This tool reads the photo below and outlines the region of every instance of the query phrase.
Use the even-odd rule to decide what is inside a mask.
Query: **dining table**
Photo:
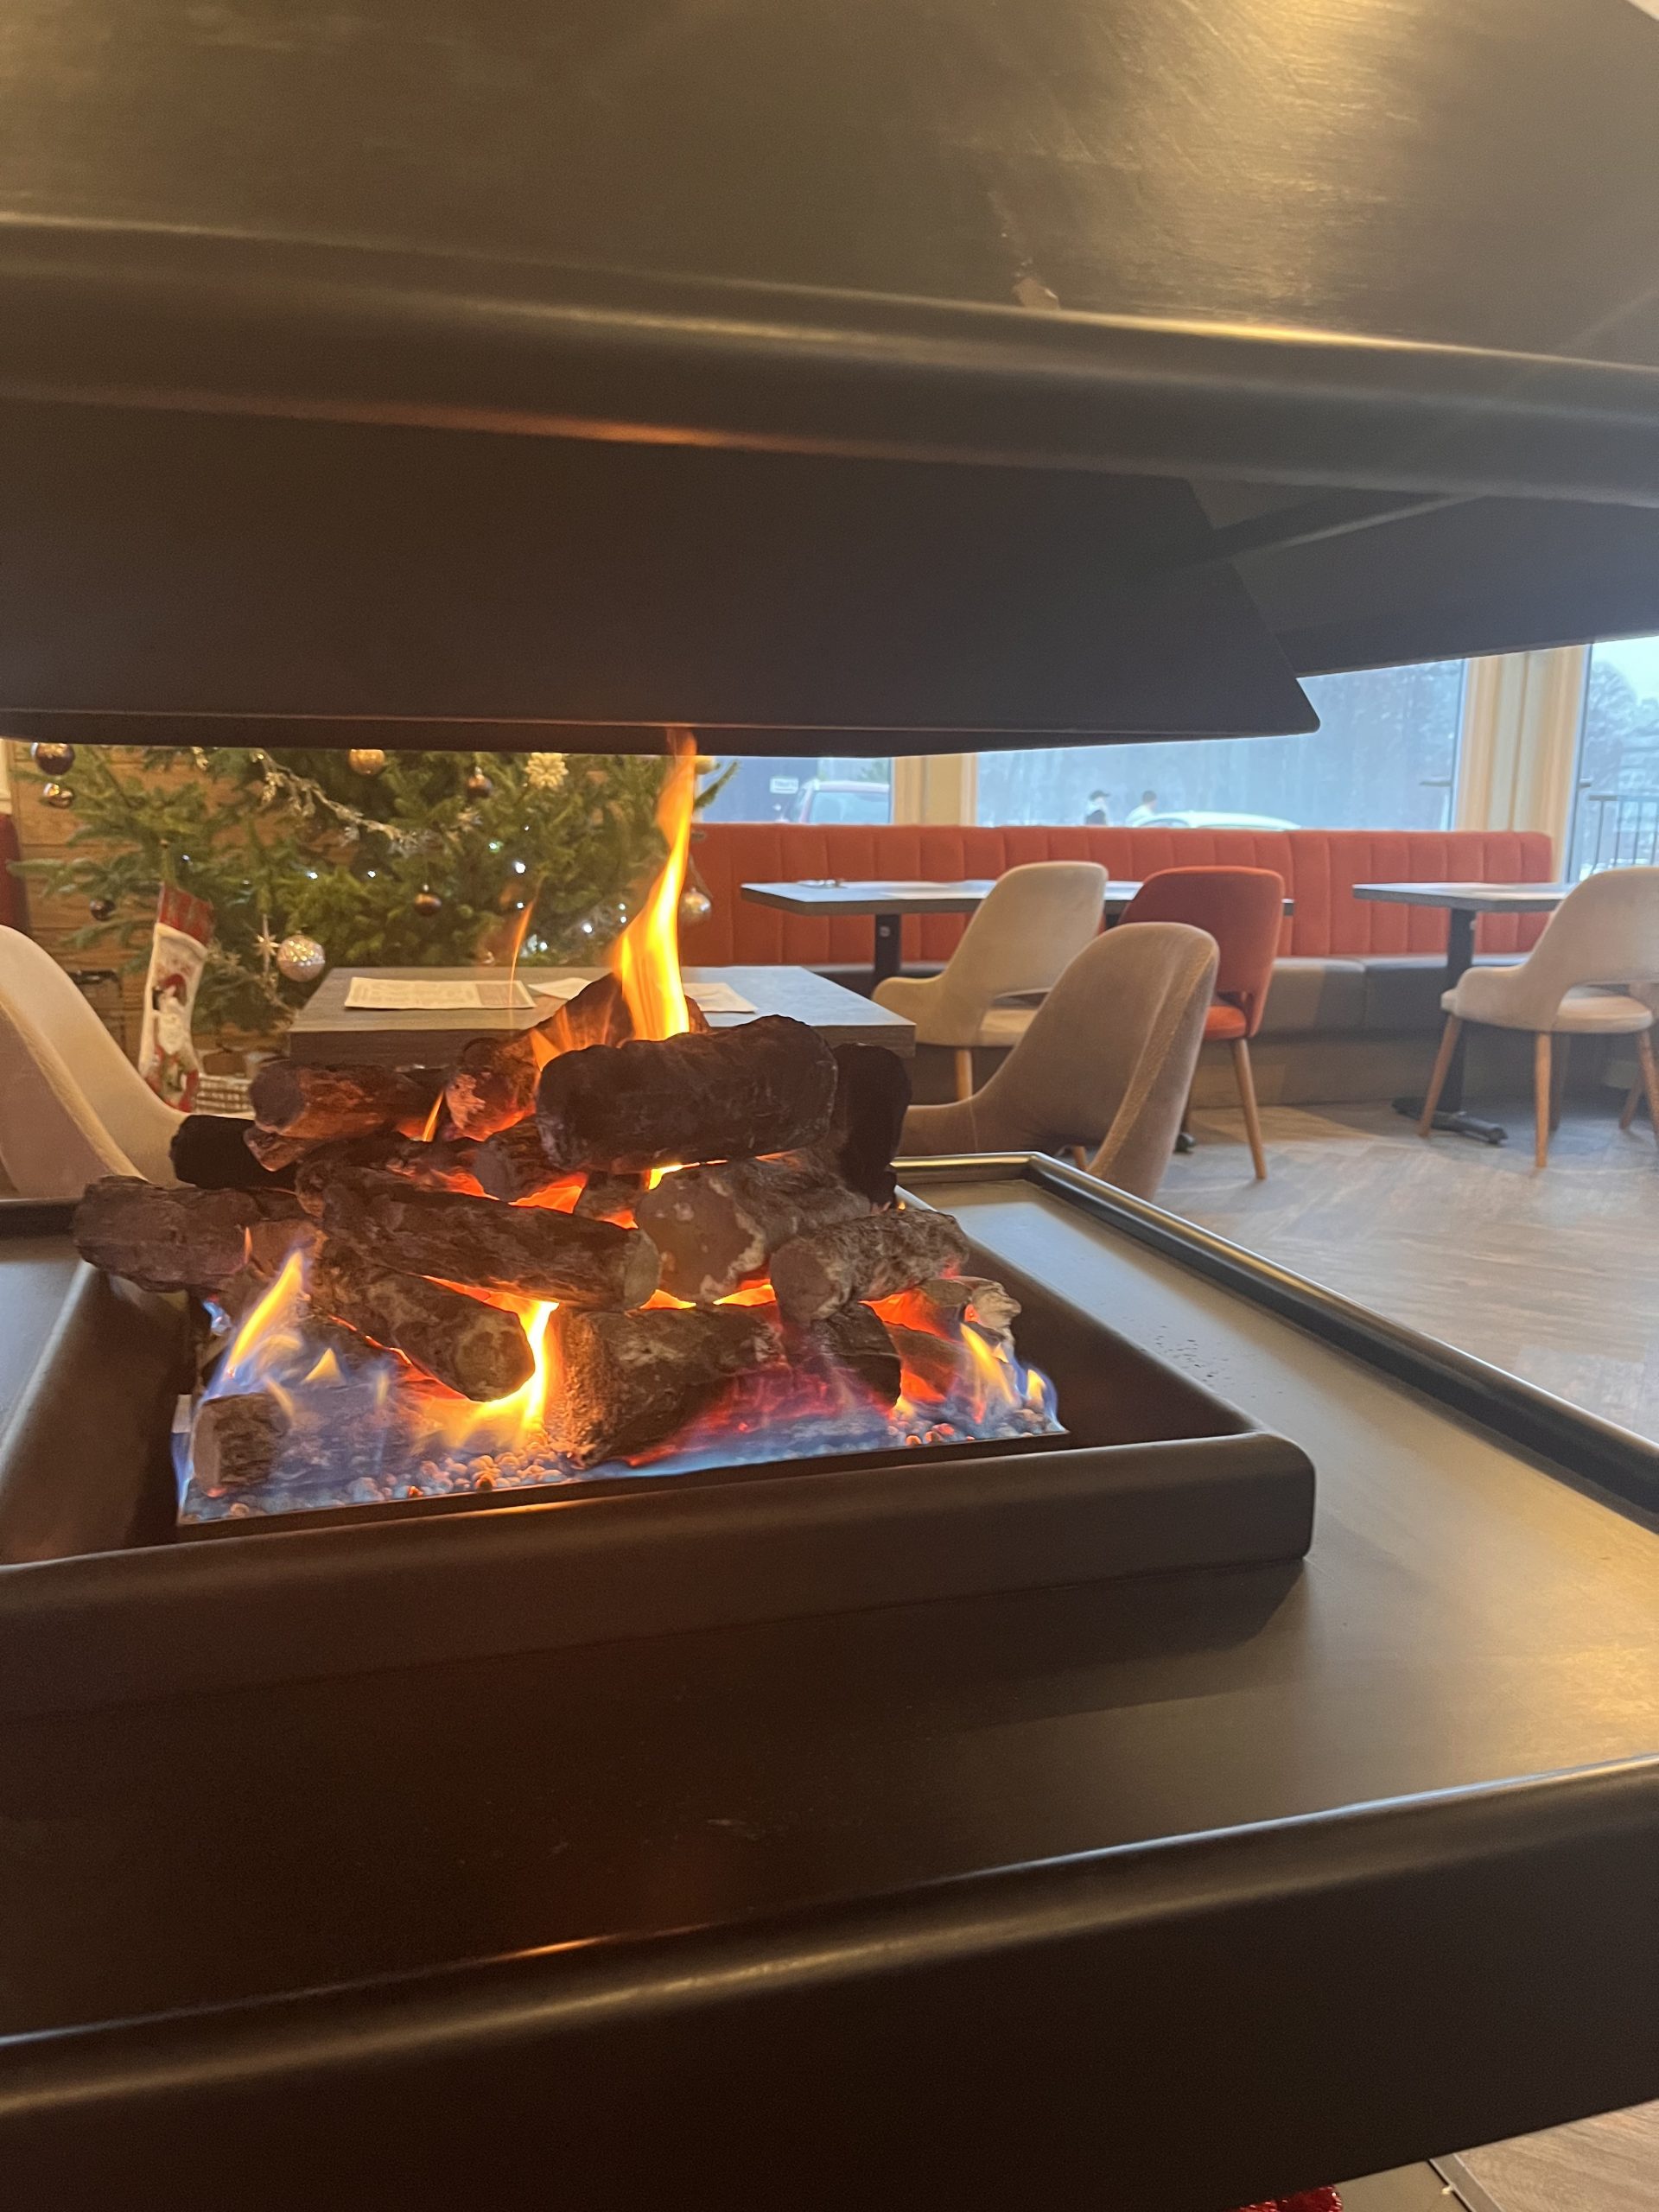
[[[1535,915],[1554,912],[1574,887],[1562,882],[1497,883],[1408,880],[1356,884],[1352,894],[1363,901],[1442,909],[1448,913],[1448,935],[1441,991],[1452,990],[1473,963],[1476,922],[1482,914]],[[1433,1124],[1434,1129],[1496,1146],[1506,1143],[1509,1132],[1503,1126],[1468,1114],[1463,1105],[1467,1031],[1459,1038]],[[1421,1116],[1422,1097],[1402,1097],[1392,1101],[1393,1110],[1414,1122]]]
[[[996,879],[967,879],[956,880],[810,879],[791,881],[743,883],[739,888],[746,900],[793,914],[810,917],[869,916],[874,919],[874,938],[869,989],[900,972],[902,963],[902,929],[905,918],[915,914],[972,914],[994,889]],[[1103,888],[1103,915],[1109,925],[1120,918],[1141,887],[1140,880],[1109,880]],[[1294,912],[1294,902],[1286,899],[1285,913]]]
[[[514,976],[493,968],[435,966],[426,968],[334,968],[296,1015],[286,1036],[288,1055],[293,1059],[340,1065],[444,1065],[472,1036],[509,1034],[542,1021],[556,1010],[571,988],[607,972],[596,967],[529,968]],[[711,1027],[718,1031],[762,1015],[788,1015],[817,1030],[832,1047],[852,1043],[882,1045],[908,1058],[915,1050],[912,1022],[803,966],[747,965],[714,968],[688,967],[683,971],[688,993],[702,1000]],[[433,1004],[445,996],[458,1003]]]

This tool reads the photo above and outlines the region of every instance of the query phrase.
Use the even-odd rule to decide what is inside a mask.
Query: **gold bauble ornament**
[[[422,889],[416,894],[412,902],[415,912],[424,918],[429,918],[441,912],[442,899],[428,886],[423,886]]]
[[[380,748],[360,747],[350,749],[347,753],[347,764],[353,772],[371,779],[378,776],[386,766],[387,753]]]
[[[66,784],[55,781],[48,781],[42,786],[40,795],[43,805],[56,810],[70,809],[74,804],[75,794],[72,787]]]

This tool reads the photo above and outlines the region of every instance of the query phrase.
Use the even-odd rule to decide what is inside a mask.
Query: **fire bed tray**
[[[272,1529],[255,1520],[217,1524],[212,1542],[176,1541],[165,1427],[173,1385],[163,1331],[94,1325],[114,1287],[86,1270],[0,1450],[0,1713],[49,1710],[381,1667],[492,1656],[761,1620],[1128,1576],[1295,1560],[1311,1542],[1314,1471],[1304,1453],[1031,1279],[978,1252],[973,1262],[1020,1298],[1019,1350],[1054,1379],[1065,1435],[1001,1444],[912,1449],[506,1492],[439,1515],[394,1503]],[[135,1402],[156,1408],[148,1448],[131,1449]],[[127,1438],[127,1449],[103,1449],[104,1431]]]

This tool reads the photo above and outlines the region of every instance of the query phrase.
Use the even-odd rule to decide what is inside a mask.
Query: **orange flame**
[[[487,1403],[468,1402],[388,1351],[365,1367],[359,1357],[343,1363],[309,1331],[304,1261],[296,1253],[242,1321],[212,1391],[262,1389],[283,1408],[297,1438],[338,1439],[344,1423],[380,1440],[385,1462],[369,1479],[393,1482],[397,1495],[438,1495],[457,1487],[483,1491],[558,1478],[560,1368],[555,1302],[475,1291],[471,1294],[518,1315],[532,1352],[532,1373],[521,1389]],[[1026,1368],[1008,1344],[913,1291],[880,1303],[883,1317],[905,1331],[903,1386],[892,1415],[892,1441],[911,1446],[948,1444],[980,1433],[1033,1433],[1058,1427],[1052,1389],[1038,1370]],[[843,1387],[777,1365],[758,1373],[727,1408],[709,1410],[694,1450],[729,1437],[736,1458],[749,1459],[754,1438],[803,1422],[808,1430],[860,1415]],[[748,1285],[724,1303],[763,1306],[771,1299],[767,1285]],[[679,1303],[659,1291],[652,1306]]]
[[[429,1382],[423,1385],[423,1414],[434,1434],[450,1448],[482,1443],[497,1452],[532,1447],[542,1439],[556,1363],[550,1324],[558,1301],[537,1300],[473,1288],[465,1294],[518,1314],[531,1351],[534,1364],[531,1378],[516,1390],[493,1401],[470,1402]]]
[[[243,1319],[235,1333],[225,1364],[226,1375],[241,1380],[251,1368],[261,1377],[271,1357],[273,1341],[286,1336],[300,1342],[303,1328],[302,1294],[304,1287],[304,1261],[298,1249],[289,1255],[277,1275]]]
[[[662,1039],[688,1033],[691,1026],[681,973],[678,947],[678,907],[687,866],[696,776],[696,745],[690,729],[674,728],[668,733],[672,759],[657,810],[657,822],[669,847],[666,859],[651,888],[641,912],[613,943],[610,964],[622,988],[637,1038]]]
[[[517,970],[524,946],[532,923],[542,885],[539,879],[523,903],[523,911],[513,933],[509,971],[507,999],[511,1007],[516,997]]]
[[[1015,1407],[1023,1400],[1022,1380],[1013,1362],[999,1355],[974,1325],[962,1326],[959,1338],[968,1353],[972,1378],[970,1405],[975,1421],[982,1421],[997,1404]]]
[[[481,1444],[496,1452],[518,1450],[541,1444],[557,1363],[549,1325],[556,1303],[474,1290],[470,1294],[518,1313],[534,1357],[533,1374],[518,1389],[493,1402],[472,1402],[408,1369],[390,1351],[371,1382],[376,1409],[385,1412],[400,1370],[399,1394],[418,1401],[430,1449]],[[261,1390],[273,1396],[292,1420],[305,1418],[327,1426],[330,1390],[353,1386],[331,1348],[320,1351],[308,1327],[307,1268],[302,1251],[296,1249],[237,1327],[223,1366],[219,1389]]]
[[[512,1441],[528,1440],[543,1427],[550,1387],[552,1351],[548,1326],[557,1301],[535,1301],[520,1304],[518,1309],[534,1357],[534,1370],[529,1381],[516,1392],[500,1399],[470,1407],[461,1402],[453,1408],[452,1421],[462,1433],[481,1426],[501,1429]]]

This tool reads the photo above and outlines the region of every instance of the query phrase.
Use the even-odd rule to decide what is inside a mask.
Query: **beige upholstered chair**
[[[1629,1088],[1620,1117],[1619,1127],[1624,1132],[1631,1128],[1644,1092],[1644,1071],[1638,1066],[1638,1072]],[[1632,985],[1631,994],[1659,1017],[1659,982]],[[1656,1132],[1659,1134],[1659,1114],[1653,1118]],[[1649,1099],[1650,1114],[1654,1110]]]
[[[78,1198],[88,1181],[105,1174],[137,1174],[162,1185],[175,1182],[168,1148],[182,1117],[150,1091],[73,983],[41,947],[15,930],[0,927],[0,1166],[20,1195],[33,1198]]]
[[[1639,986],[1659,977],[1659,867],[1612,869],[1586,879],[1564,899],[1526,960],[1515,968],[1471,968],[1441,1001],[1448,1017],[1419,1128],[1423,1136],[1431,1135],[1434,1111],[1465,1022],[1532,1032],[1535,1035],[1535,1158],[1539,1168],[1546,1165],[1552,1116],[1552,1039],[1560,1037],[1565,1054],[1573,1035],[1633,1036],[1651,1108],[1659,1094],[1650,1033],[1655,1016],[1651,1007],[1630,991],[1585,986]]]
[[[1075,956],[1100,931],[1107,872],[1092,862],[1052,861],[1015,867],[1001,876],[971,918],[949,964],[937,978],[893,977],[876,986],[875,1002],[915,1022],[918,1043],[955,1048],[957,1098],[965,1100],[974,1089],[972,1052],[976,1046],[1012,1047],[1025,1034],[1035,1007],[997,1003],[1024,995],[1034,997],[1050,989]]]
[[[1093,1151],[1090,1172],[1142,1198],[1155,1196],[1173,1150],[1203,1038],[1217,970],[1217,949],[1209,934],[1181,923],[1123,925],[1094,940],[1074,959],[1040,1006],[1015,1048],[982,1090],[963,1103],[912,1107],[904,1124],[900,1151],[912,1156],[1002,1150]]]

